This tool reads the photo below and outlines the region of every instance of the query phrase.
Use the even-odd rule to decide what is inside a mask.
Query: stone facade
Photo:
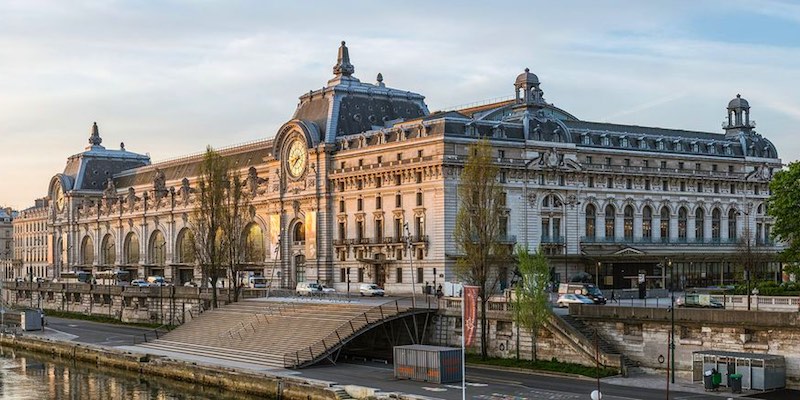
[[[48,198],[36,199],[34,205],[19,212],[18,216],[13,220],[14,258],[13,268],[10,272],[12,277],[29,280],[33,278],[51,278],[55,276],[50,263],[51,256],[50,252],[51,246],[50,241],[48,218],[50,214],[50,206]]]
[[[276,286],[292,288],[299,281],[318,281],[343,290],[356,290],[359,282],[379,283],[390,293],[409,292],[413,287],[456,280],[454,266],[459,251],[451,239],[458,207],[457,188],[470,143],[488,137],[496,153],[507,203],[503,241],[544,249],[553,259],[553,279],[563,282],[579,270],[593,274],[603,287],[631,288],[641,272],[651,287],[728,283],[741,278],[741,268],[735,264],[737,243],[744,240],[770,253],[781,248],[769,241],[770,220],[763,207],[772,173],[782,164],[773,145],[754,130],[749,104],[738,96],[727,107],[728,117],[723,134],[586,122],[545,101],[538,77],[527,70],[515,80],[515,95],[506,101],[430,114],[421,94],[387,87],[381,74],[374,85],[357,80],[346,46],[342,44],[332,78],[324,88],[302,95],[294,116],[270,139],[218,150],[246,176],[253,207],[252,220],[245,233],[251,249],[241,260],[247,271],[267,277]],[[69,158],[64,171],[51,179],[48,197],[53,199],[49,227],[53,251],[50,261],[56,272],[75,269],[127,269],[139,276],[162,275],[177,283],[198,279],[199,271],[189,250],[188,221],[196,203],[200,154],[151,165],[148,156],[103,147],[98,127],[94,124],[86,150]],[[776,279],[780,266],[769,262],[753,270],[759,277]]]

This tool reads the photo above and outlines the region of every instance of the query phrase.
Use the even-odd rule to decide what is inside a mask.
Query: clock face
[[[65,200],[63,190],[60,184],[58,184],[56,188],[55,196],[55,200],[56,208],[58,212],[62,212],[64,210]]]
[[[289,173],[292,177],[297,178],[303,174],[305,170],[307,162],[307,149],[303,140],[299,139],[295,139],[290,145],[287,159],[288,163],[287,165]]]

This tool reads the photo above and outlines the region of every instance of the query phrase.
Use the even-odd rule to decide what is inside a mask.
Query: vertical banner
[[[317,257],[316,225],[317,225],[316,215],[316,211],[310,211],[305,213],[305,241],[306,247],[305,251],[307,259],[316,259]]]
[[[462,306],[463,312],[463,333],[465,336],[465,346],[471,346],[474,341],[477,324],[477,302],[480,286],[469,286],[463,285],[463,292]]]
[[[277,260],[279,256],[279,251],[277,248],[279,239],[280,227],[280,214],[269,215],[269,247],[268,251],[271,252],[273,260]]]

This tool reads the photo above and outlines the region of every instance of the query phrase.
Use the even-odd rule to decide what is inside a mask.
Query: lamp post
[[[405,230],[406,236],[406,242],[408,250],[409,267],[411,271],[412,291],[412,309],[416,308],[416,283],[415,275],[413,267],[413,256],[412,252],[413,250],[412,239],[407,221],[405,221],[403,225]]]
[[[665,259],[665,264],[670,270],[671,304],[670,308],[671,314],[671,331],[669,340],[670,362],[670,379],[671,383],[675,384],[675,312],[674,282],[674,269],[670,258]]]
[[[566,220],[566,212],[565,214],[565,221],[564,228],[565,226],[564,245],[564,254],[565,282],[569,282],[568,277],[568,236]],[[578,235],[577,227],[578,223],[578,213],[577,208],[581,203],[576,196],[572,195],[573,196],[568,196],[565,205],[568,205],[575,210],[576,228],[576,244],[578,239],[577,235]]]

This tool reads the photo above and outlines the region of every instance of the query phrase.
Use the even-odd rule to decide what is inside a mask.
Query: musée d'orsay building
[[[653,288],[665,285],[712,285],[743,278],[737,262],[738,243],[744,240],[768,254],[778,249],[769,239],[770,219],[764,212],[770,178],[782,166],[773,143],[755,132],[748,102],[737,95],[728,105],[723,131],[713,133],[584,121],[545,101],[538,77],[526,69],[513,83],[515,95],[505,101],[431,114],[421,94],[387,87],[379,73],[375,84],[358,80],[343,41],[331,79],[324,88],[303,93],[293,117],[276,132],[274,138],[218,150],[245,175],[255,211],[245,233],[249,249],[243,259],[247,270],[272,280],[274,286],[293,288],[298,281],[318,281],[346,291],[346,282],[376,282],[391,292],[409,292],[414,283],[455,281],[456,247],[451,238],[457,211],[457,188],[468,145],[480,138],[490,138],[506,191],[505,241],[542,249],[552,257],[555,278],[562,281],[582,270],[597,276],[602,287],[631,288],[641,272]],[[69,157],[64,171],[50,181],[52,271],[126,269],[139,276],[162,275],[177,284],[200,279],[188,228],[195,203],[201,154],[154,164],[145,155],[102,146],[100,132],[95,124],[85,151]],[[755,273],[775,279],[780,266],[766,262]]]

